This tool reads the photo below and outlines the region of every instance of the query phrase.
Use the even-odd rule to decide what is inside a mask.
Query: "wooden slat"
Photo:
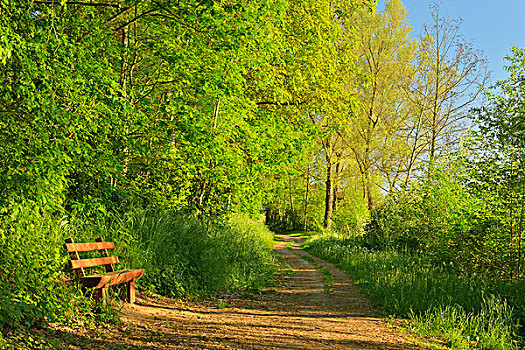
[[[144,273],[144,269],[138,269],[136,270],[121,270],[108,273],[92,275],[81,278],[81,281],[84,287],[91,288],[102,288],[106,286],[124,283],[134,281],[142,277]]]
[[[89,259],[71,260],[70,265],[72,269],[85,268],[111,264],[117,264],[119,261],[117,256],[112,256],[110,257],[95,258]]]
[[[105,265],[106,272],[113,272],[114,270],[113,265],[111,264],[107,264],[109,265]],[[106,249],[101,249],[103,250],[99,250],[100,253],[102,257],[109,257],[109,255]],[[96,239],[96,242],[103,242],[103,238],[101,237],[100,237]]]
[[[66,243],[64,246],[67,252],[79,252],[99,250],[110,249],[114,249],[114,243],[112,242],[90,242],[86,243]]]

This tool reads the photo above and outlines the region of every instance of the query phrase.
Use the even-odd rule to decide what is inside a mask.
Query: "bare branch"
[[[295,106],[302,105],[306,102],[300,102],[302,101],[296,102],[284,102],[266,101],[259,101],[261,102],[256,102],[256,105],[267,105],[286,106]]]
[[[149,14],[158,10],[159,9],[152,9],[142,13],[131,20],[121,25],[115,29],[115,31],[119,31],[138,21],[141,18]]]
[[[141,2],[142,1],[138,1],[138,2],[131,6],[123,9],[121,11],[114,15],[104,22],[105,25],[110,23],[120,16],[137,7]]]

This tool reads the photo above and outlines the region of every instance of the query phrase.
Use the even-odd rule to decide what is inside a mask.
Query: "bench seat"
[[[87,288],[96,288],[94,289],[102,288],[113,285],[135,281],[142,277],[144,273],[145,269],[138,269],[134,270],[121,270],[99,274],[95,274],[79,278],[83,286]]]

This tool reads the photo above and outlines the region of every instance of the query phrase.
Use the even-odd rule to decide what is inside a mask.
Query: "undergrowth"
[[[243,215],[235,215],[221,225],[214,224],[195,218],[191,218],[164,212],[143,211],[129,216],[126,220],[116,222],[117,231],[126,231],[126,236],[134,237],[134,244],[128,245],[133,248],[123,253],[131,265],[143,266],[147,272],[141,280],[143,290],[174,297],[193,297],[212,293],[240,291],[248,289],[257,289],[265,285],[268,279],[275,271],[275,264],[271,250],[273,243],[273,234],[261,223],[257,223]]]
[[[88,298],[82,296],[68,267],[69,256],[62,250],[65,238],[72,237],[75,242],[94,241],[98,236],[115,243],[116,249],[109,254],[119,256],[121,262],[116,268],[143,268],[147,271],[138,282],[138,287],[142,292],[162,294],[167,296],[192,298],[217,293],[254,290],[263,287],[276,270],[276,263],[272,254],[273,234],[261,223],[255,222],[245,215],[235,215],[219,224],[170,212],[150,210],[139,210],[124,214],[104,214],[97,218],[44,216],[37,208],[21,207],[17,210],[0,216],[0,329],[0,345],[5,348],[12,340],[32,327],[44,327],[50,323],[88,327],[92,325],[116,321],[118,314],[111,308],[101,308]]]
[[[457,273],[449,266],[435,266],[425,256],[394,251],[371,251],[358,245],[355,240],[336,237],[318,237],[308,241],[305,246],[306,250],[319,257],[332,262],[350,274],[355,282],[377,305],[381,306],[394,316],[410,318],[411,328],[421,335],[441,338],[449,345],[459,349],[517,349],[520,344],[519,329],[519,318],[525,305],[523,286],[517,283],[512,284],[461,275]]]

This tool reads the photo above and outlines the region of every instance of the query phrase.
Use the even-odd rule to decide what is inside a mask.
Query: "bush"
[[[62,248],[64,236],[68,234],[69,228],[68,222],[64,218],[57,220],[41,214],[37,208],[19,207],[8,216],[3,218],[0,230],[0,242],[1,246],[0,261],[0,327],[10,326],[23,327],[54,321],[69,323],[76,320],[75,315],[79,314],[78,310],[87,310],[89,301],[82,299],[74,285],[66,285],[65,267],[68,258]]]
[[[469,274],[479,274],[504,279],[512,279],[522,273],[523,257],[522,244],[523,212],[521,207],[525,201],[519,202],[520,197],[513,198],[514,203],[505,198],[501,191],[480,191],[471,189],[476,181],[459,159],[437,165],[426,175],[406,188],[391,196],[373,213],[371,222],[368,226],[364,238],[364,242],[368,248],[407,250],[423,252],[437,264],[452,264],[458,269]]]
[[[147,271],[138,284],[139,289],[169,296],[186,296],[190,297],[217,292],[234,291],[262,287],[275,270],[275,264],[271,250],[272,234],[262,223],[257,223],[242,215],[236,215],[220,225],[203,220],[167,212],[148,210],[133,211],[125,215],[102,213],[100,217],[83,218],[79,217],[59,218],[43,214],[37,209],[22,207],[3,216],[0,232],[0,328],[12,325],[24,327],[51,322],[71,323],[77,321],[94,321],[93,302],[82,296],[75,284],[65,284],[65,280],[74,276],[67,276],[67,262],[69,258],[62,247],[66,237],[73,237],[75,242],[92,241],[101,235],[106,241],[115,241],[116,249],[112,254],[119,255],[122,264],[116,268],[143,268]],[[106,316],[103,311],[97,318],[101,319]]]

